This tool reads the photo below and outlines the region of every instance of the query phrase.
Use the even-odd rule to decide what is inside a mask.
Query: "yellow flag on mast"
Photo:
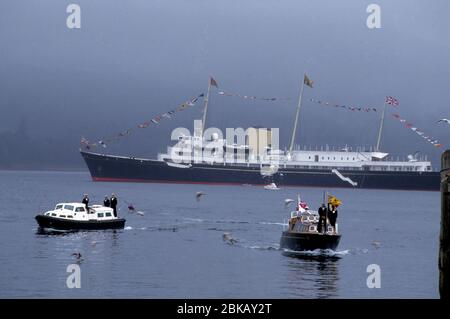
[[[310,87],[313,88],[313,85],[314,81],[308,78],[308,77],[305,73],[304,78],[304,84],[305,84]]]
[[[332,195],[328,195],[328,203],[336,207],[337,207],[342,204],[342,202],[334,196]]]

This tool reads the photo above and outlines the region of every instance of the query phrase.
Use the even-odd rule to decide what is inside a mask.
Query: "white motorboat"
[[[35,217],[40,227],[45,229],[68,230],[83,230],[106,229],[113,229],[124,228],[125,223],[125,219],[114,216],[114,212],[112,208],[99,205],[91,205],[87,210],[85,205],[81,203],[58,203],[53,210],[48,211]]]

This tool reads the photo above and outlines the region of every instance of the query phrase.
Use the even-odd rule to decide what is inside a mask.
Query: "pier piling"
[[[440,237],[439,259],[438,263],[439,271],[439,291],[441,299],[450,299],[450,150],[446,150],[441,157],[441,183],[440,187],[441,193],[441,214]]]

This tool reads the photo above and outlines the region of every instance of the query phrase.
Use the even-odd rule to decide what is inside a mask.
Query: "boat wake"
[[[277,222],[258,222],[255,224],[266,225],[271,225],[284,226],[288,226],[288,224],[287,223]]]
[[[280,245],[275,244],[274,245],[262,246],[256,245],[248,246],[244,246],[245,248],[257,250],[270,251],[275,251],[280,249],[279,246]]]
[[[324,250],[318,249],[311,251],[305,250],[307,251],[296,251],[287,249],[283,249],[284,254],[289,256],[310,258],[319,257],[340,258],[344,256],[349,254],[350,252],[349,250],[335,251],[331,249],[326,249]]]

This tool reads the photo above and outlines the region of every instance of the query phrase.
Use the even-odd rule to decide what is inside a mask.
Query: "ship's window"
[[[62,209],[63,205],[57,205],[55,209]]]
[[[341,157],[341,160],[343,160],[343,157]]]
[[[324,159],[323,155],[322,157],[322,161]]]
[[[68,215],[67,218],[73,218],[73,216],[72,215]]]
[[[354,156],[353,159],[354,160],[355,160]]]
[[[70,205],[66,205],[65,204],[64,209],[72,211],[74,210],[74,206]]]
[[[59,215],[60,218],[66,218],[66,215]]]
[[[103,213],[99,213],[96,215],[100,218],[104,217],[104,214]]]
[[[49,216],[50,216],[50,213],[47,213],[44,215]]]
[[[111,213],[106,213],[106,215],[105,213],[106,217],[111,217],[112,216]]]
[[[50,214],[53,216],[56,216],[56,214],[54,213]]]
[[[335,160],[335,157],[333,157],[333,160]]]
[[[85,210],[85,208],[83,207],[77,207],[75,210],[75,212],[84,212]]]
[[[349,157],[347,157],[347,160],[349,160]]]

